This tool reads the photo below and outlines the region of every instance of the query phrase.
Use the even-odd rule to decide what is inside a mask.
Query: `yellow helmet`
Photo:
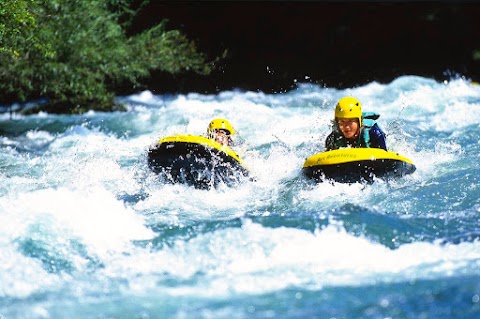
[[[227,131],[228,135],[233,136],[236,132],[235,130],[229,121],[225,119],[221,118],[216,118],[211,121],[208,126],[207,130],[207,134],[210,134],[214,132],[212,131],[219,130],[223,130]]]
[[[358,118],[360,127],[362,124],[362,107],[360,101],[353,97],[347,96],[349,97],[344,97],[340,99],[336,106],[335,111],[335,118]]]

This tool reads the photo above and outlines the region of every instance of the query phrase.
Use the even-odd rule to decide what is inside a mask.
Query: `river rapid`
[[[442,82],[415,76],[402,76],[387,84],[377,83],[341,90],[305,83],[286,93],[266,94],[260,92],[226,91],[215,94],[155,95],[148,91],[118,99],[127,104],[128,112],[99,113],[94,111],[81,115],[0,115],[0,319],[80,318],[346,318],[480,318],[480,87],[461,77]],[[351,94],[362,102],[364,110],[380,112],[379,125],[386,132],[388,149],[411,159],[418,169],[413,174],[391,181],[378,180],[371,184],[314,183],[302,176],[301,168],[306,158],[323,150],[337,100]],[[148,167],[146,152],[159,138],[177,133],[204,134],[211,118],[227,117],[238,131],[236,150],[256,178],[234,187],[221,186],[206,191],[183,185],[162,183]]]

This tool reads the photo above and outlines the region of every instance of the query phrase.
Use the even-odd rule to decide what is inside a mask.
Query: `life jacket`
[[[362,112],[362,127],[360,130],[360,134],[358,135],[361,135],[364,141],[365,147],[369,148],[370,146],[370,129],[376,124],[376,120],[381,116],[377,113],[373,112]]]
[[[334,126],[334,144],[336,148],[346,147],[349,145],[356,147],[364,147],[369,148],[371,147],[370,140],[370,129],[376,124],[376,120],[381,116],[377,113],[373,112],[362,112],[362,127],[360,128],[360,132],[356,140],[352,141],[348,141],[343,135],[335,121]]]

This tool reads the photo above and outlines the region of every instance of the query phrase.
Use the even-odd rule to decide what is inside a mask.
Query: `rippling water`
[[[480,164],[480,87],[460,78],[442,83],[426,78],[406,76],[387,84],[373,83],[344,91],[302,83],[292,92],[270,95],[252,92],[230,91],[212,95],[197,94],[161,96],[146,92],[121,98],[129,107],[128,113],[89,113],[76,116],[41,114],[25,116],[0,115],[0,318],[438,318],[480,318]],[[379,125],[386,131],[388,148],[413,160],[418,171],[394,182],[375,181],[372,185],[317,183],[304,179],[300,171],[305,158],[322,150],[337,99],[352,94],[361,100],[366,111],[380,112]],[[203,134],[211,118],[224,116],[232,122],[244,142],[236,149],[257,180],[234,187],[201,190],[182,185],[163,185],[147,167],[146,150],[162,136],[178,133]]]

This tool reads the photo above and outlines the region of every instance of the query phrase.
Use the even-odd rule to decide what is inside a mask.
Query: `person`
[[[208,126],[207,131],[207,137],[214,140],[224,146],[232,146],[233,142],[232,137],[237,133],[229,121],[223,118],[216,118],[211,121]]]
[[[378,125],[375,120],[380,116],[374,112],[363,113],[360,101],[353,97],[348,96],[340,99],[335,108],[335,117],[333,123],[333,131],[327,137],[325,143],[325,147],[327,151],[347,147],[351,147],[358,148],[362,147],[371,148],[379,148],[387,151],[385,135]]]

